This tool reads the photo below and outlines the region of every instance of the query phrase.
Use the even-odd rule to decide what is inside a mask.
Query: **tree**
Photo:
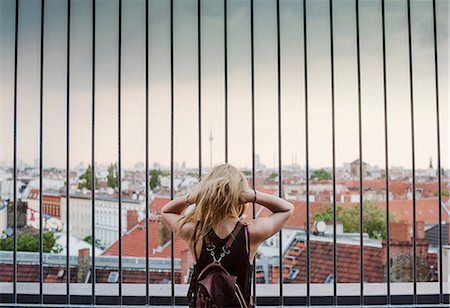
[[[82,240],[90,244],[92,244],[92,237],[93,236],[89,235],[87,236]],[[99,240],[99,239],[94,240],[96,241],[95,246],[101,249],[105,249],[104,248],[100,241]]]
[[[163,174],[163,172],[159,169],[151,169],[150,174],[150,182],[149,184],[151,189],[153,189],[160,185],[160,176],[164,175]]]
[[[333,209],[331,205],[327,205],[327,206],[321,208],[317,210],[314,216],[314,221],[323,221],[326,223],[327,223],[333,219]],[[337,210],[339,209],[339,206],[338,205]]]
[[[368,233],[370,238],[379,239],[386,239],[386,214],[384,210],[369,201],[365,201],[363,204],[363,222],[364,232]],[[342,208],[339,219],[343,224],[344,228],[344,232],[359,232],[359,225],[360,221],[359,214],[360,210],[359,206],[355,206],[348,208]],[[395,216],[390,212],[390,220],[391,222],[395,221]]]
[[[321,169],[314,170],[311,176],[311,179],[324,180],[331,180],[331,174],[324,169],[323,168]]]
[[[379,239],[386,239],[386,212],[371,202],[366,200],[363,204],[363,222],[364,232],[368,234],[370,238]],[[336,220],[343,224],[344,232],[360,232],[360,210],[359,206],[345,207],[337,206],[336,211],[337,215]],[[333,208],[329,205],[320,209],[315,213],[314,220],[319,221],[321,220],[327,223],[333,219]],[[395,221],[395,216],[390,213],[390,222]]]
[[[449,191],[444,189],[442,191],[441,189],[442,196],[447,197],[449,196]],[[439,191],[437,189],[434,193],[434,196],[438,196]]]
[[[23,233],[17,237],[17,251],[39,252],[39,235],[34,235],[30,233]],[[48,253],[58,253],[62,251],[62,247],[56,242],[59,237],[57,237],[51,232],[48,231],[43,233],[43,244],[42,251]],[[6,237],[6,235],[3,231],[3,235],[0,239],[0,250],[11,251],[13,250],[13,237]]]
[[[278,174],[276,173],[272,173],[269,177],[268,179],[271,180],[273,180],[278,177]]]
[[[79,178],[79,180],[81,180],[78,184],[78,188],[80,189],[85,188],[89,190],[91,189],[91,179],[92,169],[90,164],[89,164],[87,169],[84,174],[82,174]],[[95,189],[99,189],[98,180],[95,176]]]
[[[118,169],[118,168],[116,163],[112,164],[112,162],[108,167],[107,183],[108,187],[115,188],[116,188],[119,186]]]

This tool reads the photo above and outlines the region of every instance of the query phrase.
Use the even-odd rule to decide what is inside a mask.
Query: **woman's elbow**
[[[164,209],[161,209],[161,214],[160,218],[161,216],[161,221],[166,223],[167,224],[168,224],[167,215],[167,213],[162,210]]]
[[[284,200],[288,208],[287,212],[290,212],[290,215],[292,215],[294,211],[294,205],[292,203],[285,200]]]

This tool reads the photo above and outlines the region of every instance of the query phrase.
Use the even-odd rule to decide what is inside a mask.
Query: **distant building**
[[[117,196],[101,195],[95,195],[95,237],[100,243],[106,247],[117,241],[119,237],[119,208]],[[91,221],[92,217],[91,194],[70,194],[70,227],[65,226],[65,230],[69,229],[71,235],[75,236],[76,238],[83,239],[87,236],[92,235],[92,223]],[[122,208],[122,234],[127,233],[127,211],[134,210],[140,212],[145,212],[145,202],[126,198],[122,198],[121,202]],[[61,213],[62,221],[65,222],[66,212],[66,196],[61,196]]]
[[[351,163],[350,166],[351,171],[350,172],[351,176],[355,177],[359,177],[360,175],[360,161],[361,160],[357,159]],[[366,164],[363,160],[362,165],[362,173],[363,177],[366,177],[367,175],[367,162]]]
[[[7,226],[7,201],[3,200],[0,197],[0,233],[6,232]]]

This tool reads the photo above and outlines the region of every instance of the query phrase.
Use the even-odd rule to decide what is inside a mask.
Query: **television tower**
[[[212,148],[213,150],[212,146],[213,140],[212,131],[210,131],[209,142],[210,140],[210,169],[212,169],[212,161],[213,161],[212,159],[213,155]]]

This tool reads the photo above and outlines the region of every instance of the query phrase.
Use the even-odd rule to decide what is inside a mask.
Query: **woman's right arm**
[[[251,241],[254,245],[258,245],[278,232],[283,228],[289,218],[293,214],[294,206],[289,202],[276,196],[258,191],[256,191],[256,200],[255,202],[264,206],[269,209],[273,213],[267,216],[255,218],[249,228],[251,235]],[[253,197],[255,196],[251,189]]]

